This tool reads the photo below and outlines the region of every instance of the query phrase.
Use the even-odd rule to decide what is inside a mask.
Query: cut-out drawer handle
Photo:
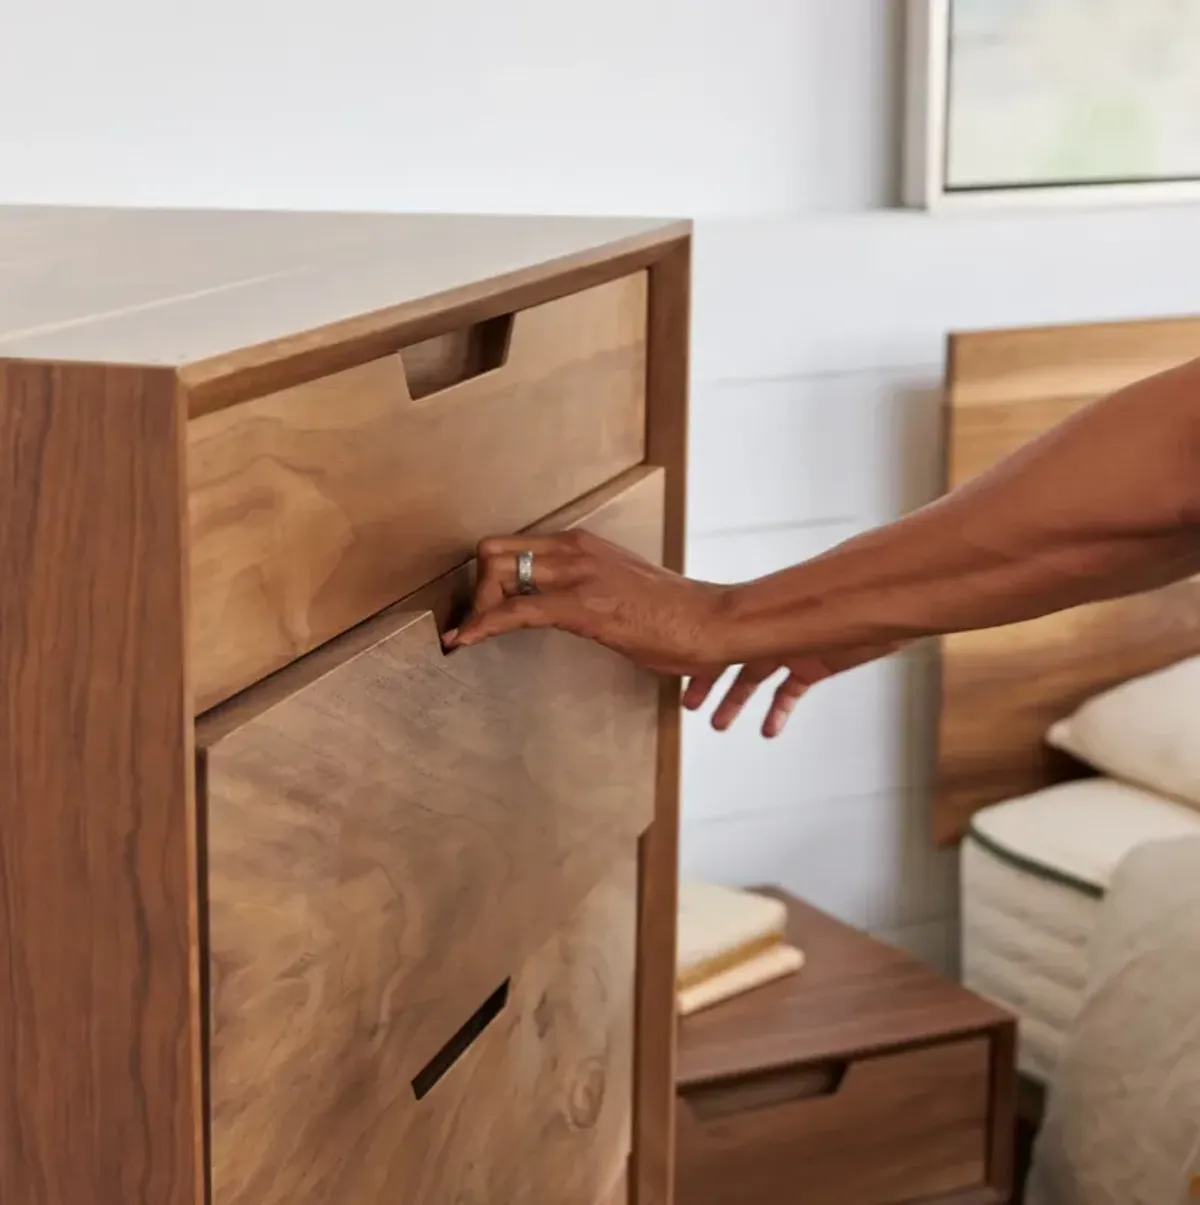
[[[849,1064],[844,1060],[819,1065],[786,1069],[698,1086],[686,1092],[685,1097],[692,1112],[702,1121],[718,1121],[736,1114],[747,1114],[801,1100],[835,1095],[839,1091],[846,1076]]]
[[[463,1056],[505,1008],[509,995],[511,980],[505,980],[496,990],[417,1074],[412,1081],[412,1089],[417,1100],[422,1100]]]
[[[466,579],[454,593],[444,592],[430,604],[443,656],[453,656],[458,650],[454,647],[447,647],[444,642],[445,633],[460,626],[468,618],[472,611],[476,578],[476,563],[471,561]]]
[[[409,394],[413,401],[427,400],[448,389],[503,367],[508,358],[515,318],[514,314],[506,314],[458,330],[445,333],[401,349],[398,355],[403,366]]]

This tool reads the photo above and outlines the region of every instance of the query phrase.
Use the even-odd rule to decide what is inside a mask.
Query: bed
[[[1200,581],[1191,580],[1133,598],[1078,608],[1029,623],[950,637],[942,642],[939,734],[932,822],[938,844],[961,842],[963,978],[967,985],[1011,1009],[1019,1018],[1023,1114],[1037,1122],[1044,1095],[1085,995],[1090,943],[1115,873],[1136,849],[1153,842],[1200,835],[1200,810],[1138,783],[1103,775],[1080,759],[1062,727],[1084,707],[1119,684],[1137,680],[1200,655]],[[1200,355],[1200,318],[964,334],[951,338],[946,401],[948,486],[958,486],[1093,399]],[[1059,739],[1051,744],[1046,735],[1057,724]]]

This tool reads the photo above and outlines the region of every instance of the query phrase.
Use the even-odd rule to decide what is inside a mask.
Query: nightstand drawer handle
[[[418,1073],[412,1081],[412,1089],[417,1100],[422,1100],[465,1054],[503,1010],[507,1004],[511,981],[507,979],[479,1008]]]
[[[838,1092],[846,1076],[849,1065],[847,1061],[835,1061],[830,1063],[791,1068],[703,1085],[688,1091],[683,1095],[693,1113],[702,1121],[715,1121],[737,1114],[745,1114],[780,1106],[795,1100],[832,1096]]]

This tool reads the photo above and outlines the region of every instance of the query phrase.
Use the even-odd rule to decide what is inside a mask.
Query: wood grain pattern
[[[273,1034],[272,1013],[288,995],[288,966],[299,957],[315,977],[352,984],[378,975],[398,997],[392,1030],[419,1066],[445,1041],[444,1016],[467,1017],[605,871],[618,847],[635,842],[652,817],[653,686],[611,654],[561,635],[525,632],[497,645],[443,655],[432,615],[415,615],[384,640],[205,750],[210,938],[215,982],[245,978],[258,994],[244,1004],[237,1024]],[[218,1052],[235,1023],[220,1009],[213,1017]],[[214,1103],[217,1079],[250,1056],[244,1049],[214,1067]],[[255,1091],[280,1103],[288,1098],[255,1078]]]
[[[201,749],[212,745],[277,704],[290,698],[359,654],[369,650],[423,613],[431,614],[440,633],[458,622],[471,604],[477,574],[474,559],[441,576],[399,602],[200,716],[196,723],[196,742]],[[531,534],[554,532],[578,527],[611,540],[658,564],[663,556],[664,470],[640,465],[525,529]]]
[[[788,939],[807,953],[801,973],[680,1021],[679,1205],[719,1205],[740,1200],[785,1200],[803,1183],[806,1201],[905,1202],[1007,1202],[1011,1170],[1004,1143],[1013,1137],[1014,1027],[1011,1017],[904,953],[887,946],[793,898],[775,892],[788,906]]]
[[[976,1038],[852,1062],[836,1089],[826,1094],[797,1097],[768,1108],[733,1113],[716,1121],[704,1121],[690,1106],[687,1092],[681,1097],[679,1205],[740,1205],[749,1200],[780,1200],[801,1184],[806,1205],[899,1205],[983,1185],[986,1176],[988,1099],[988,1042]]]
[[[655,821],[642,840],[640,854],[634,1149],[630,1173],[630,1205],[673,1205],[675,1156],[676,928],[678,906],[679,800],[681,745],[680,685],[667,680],[660,685]],[[647,389],[647,459],[665,470],[664,564],[680,573],[684,569],[691,283],[691,239],[680,240],[650,271],[649,371]]]
[[[365,1061],[376,1060],[406,1084],[503,980],[513,974],[635,842],[653,817],[658,689],[653,679],[604,649],[555,633],[522,633],[492,645],[442,654],[434,613],[394,611],[370,624],[370,645],[356,632],[344,641],[355,653],[331,669],[340,641],[313,654],[322,670],[312,683],[278,700],[279,682],[264,683],[265,707],[253,708],[252,692],[202,721],[212,982],[212,1132],[215,1205],[346,1200],[399,1172],[418,1147],[405,1144],[416,1114],[379,1098],[385,1079],[362,1084]],[[607,491],[581,525],[646,550],[648,530],[661,545],[662,473],[640,470],[624,488]],[[632,987],[600,977],[595,987],[632,1010]],[[590,1184],[589,1205],[620,1168],[615,1162]],[[356,1153],[359,1140],[376,1153],[366,1166]],[[531,1159],[532,1135],[510,1157]],[[279,1176],[279,1167],[295,1165],[300,1179]],[[623,1107],[627,1132],[630,1097],[627,1074]],[[637,890],[628,883],[631,926]]]
[[[428,346],[406,366],[399,354],[195,420],[189,425],[189,506],[192,568],[191,635],[197,709],[206,709],[468,559],[478,539],[492,532],[518,530],[641,461],[645,451],[646,277],[644,272],[516,315],[505,364],[414,403],[410,380],[428,374]]]
[[[802,972],[680,1022],[678,1083],[683,1088],[790,1066],[819,1064],[955,1038],[967,1039],[1010,1023],[1007,1014],[907,954],[882,943],[791,897],[783,897],[789,905],[789,940],[807,955]]]
[[[190,736],[184,661],[182,423],[171,374],[0,362],[0,909],[0,1200],[15,1205],[200,1205],[202,1198],[199,1041]]]
[[[627,1174],[623,1171],[612,1191],[604,1201],[604,1205],[628,1205],[629,1199],[629,1190]]]
[[[475,788],[521,785],[574,794],[573,766],[593,788],[603,749],[589,745],[556,769],[558,734],[598,713],[590,698],[542,727],[504,695],[485,660],[423,659],[437,643],[432,628],[455,621],[472,580],[463,560],[477,530],[520,527],[590,485],[621,475],[550,521],[580,523],[656,557],[682,567],[690,224],[638,220],[179,212],[0,207],[0,458],[10,469],[0,481],[0,662],[10,694],[0,771],[0,1013],[0,1153],[0,1200],[18,1205],[207,1205],[205,1137],[232,1149],[278,1133],[249,1092],[245,1117],[226,1095],[217,1126],[207,1093],[230,1082],[204,1073],[211,1003],[248,980],[208,960],[208,854],[244,858],[238,831],[227,826],[209,851],[207,816],[193,817],[196,764],[203,798],[238,813],[258,772],[300,775],[282,759],[239,780],[219,762],[249,730],[266,734],[295,694],[329,703],[336,734],[347,713],[335,688],[370,706],[376,745],[344,743],[367,766],[395,735],[381,713],[432,723],[404,693],[339,674],[350,657],[369,672],[378,645],[404,630],[394,605],[206,712],[196,726],[206,753],[192,757],[193,682],[188,664],[188,423],[329,377],[404,365],[409,395],[431,411],[496,381],[504,369],[492,337],[508,316],[644,273],[637,379],[650,404],[626,425],[611,418],[612,393],[595,384],[622,350],[581,356],[599,408],[579,415],[580,391],[560,389],[558,427],[532,415],[525,442],[561,441],[563,477],[627,439],[634,450],[512,516],[508,476],[483,514],[471,489],[498,466],[497,446],[466,422],[446,455],[472,454],[477,471],[443,507],[466,522],[444,528],[447,573],[388,586],[379,607],[419,585],[407,608],[425,614],[395,647],[441,687],[462,713],[484,715],[479,744],[500,767],[498,780]],[[446,1100],[410,1132],[440,1183],[400,1178],[368,1195],[473,1205],[554,1200],[591,1205],[627,1170],[626,1194],[641,1205],[667,1205],[670,1188],[678,693],[639,679],[633,712],[662,727],[659,756],[634,740],[627,825],[577,829],[583,852],[559,859],[557,884],[579,862],[570,907],[596,876],[611,870],[623,884],[596,887],[586,923],[531,953],[554,899],[512,945],[508,1006],[421,1104]],[[278,596],[287,657],[308,646],[345,580],[321,583],[330,547],[342,570],[372,544],[376,571],[389,572],[437,507],[415,492],[392,502],[406,512],[390,546],[379,541],[398,515],[355,514],[354,548],[339,548],[330,509],[312,506],[297,563],[315,570],[310,615]],[[340,1082],[311,1058],[303,1088],[331,1086],[350,1157],[338,1165],[367,1182],[384,1167],[389,1125],[354,1130],[380,1101],[374,1056],[387,1033],[367,1007],[367,1053]],[[386,934],[377,916],[350,927],[354,906],[372,907],[382,881],[366,869],[377,850],[335,846],[348,871],[324,923],[342,922],[367,945],[430,932],[428,912],[408,913]],[[506,677],[529,659],[547,691],[609,683],[596,651],[568,644],[561,660],[515,642]],[[448,969],[430,963],[429,981],[401,1001],[423,1000],[430,1034],[393,1053],[407,1065],[462,1024]],[[653,832],[638,842],[636,1024],[646,1027],[630,1071],[631,853],[654,808]],[[270,498],[287,470],[260,426],[246,446]],[[584,314],[548,339],[556,356],[604,326]],[[301,1160],[288,1205],[326,1190],[328,1181]],[[311,463],[288,483],[299,511],[322,496]],[[370,775],[333,801],[354,817],[370,815]],[[255,896],[216,890],[228,934]],[[279,996],[289,1008],[306,990],[303,962],[288,965]],[[343,482],[382,455],[380,440],[340,460]],[[338,403],[312,416],[306,437],[335,439]],[[446,722],[431,745],[457,758],[467,734]],[[432,483],[449,479],[407,442],[398,446]],[[552,860],[554,824],[520,846]],[[375,981],[356,995],[325,985],[339,1003],[369,1004]],[[324,729],[295,759],[332,756]],[[519,765],[518,747],[532,731],[537,766]],[[326,800],[320,775],[303,779],[306,800]],[[575,426],[609,420],[588,448]],[[638,1153],[631,1152],[630,1102],[637,1111]],[[248,1165],[223,1163],[235,1189]],[[535,1102],[524,1075],[551,1089]],[[539,1037],[548,1010],[566,1019]],[[263,559],[240,566],[262,583]],[[287,824],[285,807],[255,818]],[[501,959],[500,939],[475,959]]]
[[[960,838],[974,812],[989,804],[1024,794],[1080,772],[1080,768],[1045,747],[1043,736],[1049,725],[1104,688],[1200,651],[1200,583],[1187,582],[1139,596],[1075,609],[1024,624],[948,637],[942,644],[942,688],[936,794],[933,812],[934,838],[944,845]],[[949,429],[948,484],[951,489],[997,462],[1086,403],[1200,355],[1200,319],[956,335],[951,344],[948,397]]]
[[[176,367],[195,415],[361,364],[454,326],[483,321],[514,308],[526,308],[644,269],[690,229],[690,224],[641,219],[451,215],[257,213],[204,211],[30,209],[0,206],[0,353],[14,357]]]
[[[595,1205],[598,1185],[611,1183],[628,1155],[636,892],[633,845],[572,913],[557,916],[558,927],[542,945],[511,965],[512,983],[506,1006],[426,1097],[416,1100],[410,1083],[418,1062],[398,1031],[405,1005],[402,987],[377,973],[361,938],[338,976],[325,979],[296,964],[278,982],[269,1005],[243,975],[219,980],[215,1003],[213,1126],[213,1205],[318,1205],[391,1200],[420,1205],[544,1205],[548,1185],[562,1205]],[[374,924],[389,963],[413,935],[397,923],[388,937]],[[346,886],[361,905],[380,893],[362,879]],[[427,1009],[440,1010],[447,1032],[459,1022],[436,997],[422,1001]],[[286,1086],[290,1096],[282,1100],[273,1090]]]
[[[513,311],[530,308],[651,268],[690,228],[689,222],[650,227],[636,234],[559,259],[552,265],[543,263],[406,303],[338,321],[314,331],[186,365],[180,371],[181,381],[188,391],[190,413],[196,416],[278,389],[302,383],[391,353],[403,345],[437,336],[447,326],[484,322]],[[372,265],[377,274],[370,283],[380,295],[403,265]],[[288,291],[275,284],[271,301],[285,303]],[[363,282],[360,274],[343,286],[358,288]]]

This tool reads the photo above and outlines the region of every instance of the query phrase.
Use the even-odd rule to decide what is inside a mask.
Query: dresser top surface
[[[338,325],[370,317],[394,324],[552,277],[581,272],[625,255],[654,250],[688,234],[689,224],[656,219],[157,210],[0,206],[0,358],[180,367],[201,364],[284,340],[306,338],[311,346],[316,331],[339,337]]]

